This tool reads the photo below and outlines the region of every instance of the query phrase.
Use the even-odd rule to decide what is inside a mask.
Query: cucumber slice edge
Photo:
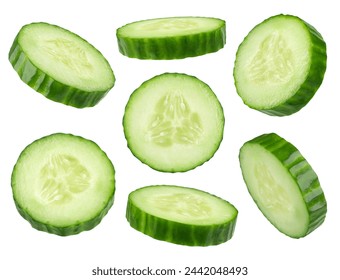
[[[11,174],[11,183],[14,203],[20,215],[30,223],[32,227],[38,230],[62,236],[67,236],[90,230],[97,226],[113,205],[115,190],[115,169],[107,155],[94,141],[68,133],[54,133],[35,140],[24,148],[20,154]],[[72,151],[78,145],[79,149],[71,153],[75,154],[87,148],[94,165],[103,166],[101,173],[105,174],[105,180],[92,173],[98,167],[87,164],[83,168],[84,158],[77,158],[81,166],[73,166],[74,171],[65,168],[70,167],[72,156],[64,157],[68,153],[61,147],[56,147],[58,141],[65,142],[63,146],[71,146]],[[92,172],[88,186],[78,180],[88,180],[82,175]],[[37,177],[42,176],[42,166],[49,177],[34,179]],[[45,159],[36,166],[31,162],[40,159]],[[42,185],[45,180],[49,180],[48,185]],[[88,200],[87,197],[93,195],[97,197]],[[76,180],[71,184],[65,180]],[[53,165],[46,169],[46,164]],[[62,182],[63,186],[55,185]],[[59,154],[60,158],[53,158]],[[79,214],[80,210],[86,213]]]
[[[126,105],[125,112],[123,119],[123,128],[128,147],[134,156],[140,160],[141,162],[158,171],[165,172],[186,172],[204,164],[212,158],[219,148],[224,136],[224,128],[225,120],[223,108],[216,95],[208,85],[196,77],[187,74],[179,73],[170,73],[166,72],[143,82],[131,95]],[[169,92],[173,91],[175,96],[178,91],[188,92],[188,87],[193,86],[197,89],[195,90],[203,92],[199,102],[194,93],[183,94],[184,101],[191,114],[198,114],[201,122],[202,129],[207,131],[201,133],[203,136],[201,144],[195,144],[192,148],[183,145],[175,139],[171,145],[167,146],[152,144],[142,144],[146,135],[139,133],[136,138],[136,131],[142,130],[146,123],[150,121],[150,116],[144,112],[153,112],[159,102],[163,97],[159,92],[155,93],[150,93],[161,83],[174,83],[169,85]],[[202,148],[206,146],[211,147],[210,155],[202,158],[202,152],[198,147]],[[198,158],[195,161],[189,160],[183,154],[189,152],[192,156]],[[206,107],[208,102],[210,104],[208,112],[203,112],[197,104],[201,104],[202,107]],[[136,110],[136,103],[148,103],[140,110]],[[144,102],[148,93],[149,96],[155,95],[152,101]],[[161,165],[153,154],[157,154],[159,159],[163,160]],[[161,90],[166,94],[167,87],[163,86]],[[184,85],[181,87],[177,86],[182,81]],[[207,119],[211,119],[212,123],[208,124]],[[212,140],[214,134],[216,139]]]
[[[83,38],[76,34],[60,26],[44,22],[33,22],[22,26],[15,38],[9,51],[8,58],[12,66],[19,76],[21,80],[29,86],[49,99],[60,103],[78,108],[91,107],[97,104],[113,87],[115,83],[115,77],[112,69],[108,61],[99,50]],[[46,45],[42,41],[38,44],[34,40],[46,40]],[[58,41],[57,35],[64,37]],[[78,58],[84,61],[80,63],[77,62]],[[64,38],[67,42],[61,43]],[[33,33],[34,37],[28,34]],[[47,55],[43,55],[44,51]]]
[[[240,150],[239,158],[243,177],[249,193],[253,199],[258,208],[271,224],[279,231],[292,238],[301,238],[307,236],[321,225],[325,219],[327,211],[327,204],[324,193],[320,185],[318,177],[310,165],[295,146],[281,137],[274,133],[270,133],[261,135],[244,143]],[[293,201],[292,196],[282,205],[286,208],[290,206],[293,207],[294,201],[296,204],[300,203],[300,210],[306,212],[300,218],[304,216],[304,224],[297,220],[293,220],[298,218],[291,214],[290,221],[283,222],[277,220],[281,219],[279,216],[275,217],[272,216],[271,209],[264,207],[262,203],[266,199],[261,196],[253,192],[257,192],[254,182],[251,182],[250,176],[245,165],[242,161],[246,161],[252,156],[248,153],[244,152],[249,146],[254,146],[271,156],[275,162],[281,165],[280,168],[292,182],[292,188],[295,188],[294,192],[298,200]],[[295,226],[301,228],[298,232],[289,225],[287,226],[288,223],[295,223]],[[273,188],[271,198],[274,198],[274,192],[278,189]],[[279,199],[274,199],[274,203],[279,203]],[[282,175],[279,181],[283,181]],[[287,182],[287,178],[283,180]]]
[[[221,244],[231,239],[234,233],[238,212],[238,210],[230,203],[221,198],[204,191],[192,188],[170,185],[151,185],[136,190],[130,193],[127,206],[126,217],[131,227],[155,239],[181,245],[192,246],[208,246]],[[139,207],[132,201],[131,196],[136,193],[150,189],[158,189],[161,188],[172,188],[180,190],[197,192],[205,196],[209,196],[214,200],[220,200],[228,205],[227,207],[232,213],[226,221],[219,223],[215,223],[203,225],[195,224],[188,224],[184,222],[177,221],[163,217],[158,216],[151,210],[149,213]]]
[[[120,53],[130,58],[145,59],[164,60],[181,59],[199,56],[215,52],[223,48],[226,42],[226,32],[225,21],[217,18],[199,17],[190,16],[192,17],[173,17],[149,19],[129,23],[117,29],[116,34]],[[183,31],[183,27],[171,33],[168,28],[161,29],[156,35],[144,34],[144,36],[139,35],[144,32],[141,30],[136,31],[134,36],[124,35],[124,30],[132,29],[137,25],[157,21],[186,20],[184,19],[195,21],[201,20],[216,23],[214,27],[207,28],[203,25],[203,31],[189,32]],[[163,34],[161,37],[159,33]]]
[[[236,56],[233,73],[235,86],[238,94],[242,99],[244,104],[251,108],[273,116],[286,116],[297,112],[307,105],[322,84],[326,68],[327,61],[326,44],[321,35],[313,26],[302,19],[296,16],[288,14],[279,14],[268,18],[255,26],[247,35],[239,46]],[[257,95],[264,91],[273,92],[278,92],[278,89],[274,87],[269,90],[265,89],[261,86],[259,86],[255,97],[250,98],[250,93],[254,91],[254,84],[251,86],[252,90],[243,89],[243,85],[248,83],[246,79],[241,77],[247,75],[242,73],[241,67],[238,62],[241,51],[244,52],[243,47],[250,40],[255,40],[254,36],[262,36],[258,30],[267,28],[275,29],[269,25],[281,20],[290,21],[295,25],[299,25],[299,29],[305,34],[302,36],[294,36],[300,39],[293,39],[293,33],[288,28],[286,32],[295,45],[303,36],[308,46],[305,47],[309,62],[307,63],[304,71],[297,69],[296,71],[300,81],[290,79],[285,84],[277,85],[282,88],[281,92],[286,92],[283,96],[287,95],[287,87],[290,93],[282,99],[278,99],[274,102],[273,98],[269,97],[263,98],[267,104],[262,104],[257,101],[259,99]],[[265,52],[267,56],[272,52],[277,52],[278,47],[272,49]],[[263,69],[259,72],[262,76],[271,69],[268,68],[267,70]],[[303,61],[294,68],[299,68],[307,61]],[[301,60],[302,54],[296,57]],[[284,31],[285,25],[282,25]],[[248,97],[244,96],[247,93]],[[286,48],[283,49],[288,52]]]

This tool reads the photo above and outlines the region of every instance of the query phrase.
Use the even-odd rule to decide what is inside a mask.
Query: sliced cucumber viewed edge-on
[[[28,24],[22,27],[16,37],[9,52],[9,60],[21,79],[25,83],[35,90],[51,100],[78,108],[91,107],[97,104],[108,92],[114,85],[115,81],[115,77],[109,63],[97,49],[79,36],[67,30],[55,25],[40,22]]]
[[[239,159],[243,177],[249,192],[256,204],[263,214],[278,230],[287,235],[294,238],[300,238],[306,236],[320,226],[324,221],[327,210],[327,203],[317,175],[298,149],[275,133],[261,135],[245,143],[240,150]]]
[[[113,204],[115,189],[115,170],[110,160],[97,144],[90,140],[70,134],[56,133],[36,140],[25,148],[20,155],[13,169],[11,180],[14,201],[19,213],[36,229],[62,236],[73,235],[93,228],[99,224]]]
[[[132,58],[145,59],[156,59],[160,60],[173,59],[180,59],[188,57],[193,57],[215,52],[224,47],[226,40],[226,30],[225,21],[217,18],[201,17],[171,17],[167,18],[159,18],[139,21],[128,24],[117,29],[116,35],[118,41],[119,51],[124,55]]]
[[[196,77],[178,73],[164,73],[146,81],[132,93],[126,106],[123,121],[124,133],[129,148],[135,157],[155,170],[166,172],[184,172],[195,168],[211,159],[219,147],[223,137],[224,125],[224,115],[222,107],[217,97],[209,86]]]
[[[232,238],[235,228],[238,212],[236,208],[228,202],[220,198],[206,192],[195,189],[184,187],[165,185],[159,185],[140,188],[130,193],[128,199],[126,217],[131,226],[141,232],[156,239],[182,245],[193,246],[207,246],[220,244],[225,242]]]
[[[245,104],[251,108],[258,110],[270,115],[281,116],[290,115],[302,109],[312,98],[322,83],[326,69],[327,56],[326,51],[326,44],[321,35],[315,28],[303,20],[295,16],[282,14],[271,17],[254,27],[245,38],[238,48],[234,68],[234,79],[237,92]]]

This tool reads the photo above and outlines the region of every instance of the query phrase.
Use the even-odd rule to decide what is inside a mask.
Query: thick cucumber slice
[[[327,204],[317,176],[313,169],[301,154],[298,149],[284,139],[274,133],[262,135],[245,143],[241,149],[239,158],[243,176],[249,192],[257,205],[264,215],[278,230],[287,235],[294,238],[298,238],[306,236],[322,224],[325,218],[327,210]]]
[[[132,227],[139,231],[156,239],[178,244],[193,246],[203,246],[216,245],[227,241],[232,238],[236,223],[238,212],[236,208],[228,202],[220,198],[205,192],[195,189],[176,186],[160,185],[141,188],[134,191],[129,194],[126,215],[127,219]]]
[[[184,74],[172,73],[166,73],[155,77],[145,82],[133,92],[126,106],[123,122],[125,136],[131,152],[142,162],[157,170],[167,172],[183,172],[194,168],[209,160],[217,150],[222,140],[224,127],[224,117],[223,110],[216,96],[212,91],[210,87],[195,77]]]
[[[114,85],[115,79],[112,69],[107,61],[100,52],[86,41],[75,34],[60,27],[46,23],[33,23],[24,26],[17,35],[9,52],[9,59],[12,65],[22,80],[31,87],[48,98],[57,102],[80,108],[94,106],[101,100]]]
[[[113,204],[115,188],[115,173],[113,165],[104,152],[93,142],[78,136],[58,133],[47,136],[37,140],[26,147],[19,157],[12,174],[12,187],[14,200],[19,213],[36,229],[63,236],[76,234],[93,228],[98,225]]]
[[[166,59],[180,59],[188,57],[193,57],[215,52],[224,47],[226,40],[226,30],[225,21],[217,18],[197,17],[172,17],[168,18],[163,18],[151,19],[130,23],[117,29],[116,35],[118,40],[119,51],[124,55],[132,58],[165,60]]]
[[[270,115],[282,116],[292,114],[303,108],[311,99],[321,84],[326,70],[326,45],[322,37],[315,28],[296,16],[286,15],[277,15],[266,20],[255,27],[247,36],[239,47],[237,52],[234,69],[234,78],[237,91],[243,102],[251,108],[261,111]]]

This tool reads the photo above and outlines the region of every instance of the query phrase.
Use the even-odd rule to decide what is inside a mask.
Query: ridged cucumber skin
[[[88,231],[94,228],[101,222],[104,217],[108,212],[112,206],[114,201],[114,192],[108,200],[106,206],[99,214],[85,222],[80,223],[65,227],[61,227],[55,226],[51,224],[44,223],[34,219],[30,214],[17,203],[14,198],[15,205],[20,215],[31,224],[32,227],[40,231],[41,231],[61,236],[66,236],[75,235],[80,233],[84,231]]]
[[[97,226],[108,212],[113,205],[114,201],[115,189],[115,178],[112,182],[113,186],[113,190],[111,194],[108,198],[104,208],[98,213],[88,220],[83,222],[79,222],[69,226],[64,227],[56,226],[50,223],[43,222],[36,219],[30,214],[28,210],[23,207],[18,203],[14,194],[14,189],[16,188],[15,177],[16,175],[18,162],[21,156],[26,152],[27,148],[32,145],[44,138],[64,133],[57,133],[35,140],[23,150],[19,156],[17,163],[14,166],[11,177],[11,185],[13,192],[13,199],[16,207],[19,213],[23,218],[29,222],[32,227],[40,231],[41,231],[61,236],[66,236],[75,235],[80,233],[84,231],[88,231],[92,229]],[[103,155],[108,158],[105,152],[99,148],[99,146],[94,142],[90,140],[84,138],[80,136],[75,136],[84,140],[90,141],[97,146],[101,151]],[[111,165],[112,171],[114,177],[115,171],[114,167],[109,159],[108,161]],[[67,135],[74,136],[71,133]]]
[[[257,108],[245,103],[246,106],[272,116],[286,116],[291,115],[299,111],[309,103],[321,85],[323,81],[327,66],[327,46],[321,34],[311,25],[298,17],[289,15],[277,15],[284,17],[293,17],[298,18],[300,22],[304,25],[310,36],[311,44],[310,52],[312,52],[310,69],[306,78],[294,95],[278,106],[271,108]],[[278,16],[272,16],[261,23],[264,23]],[[237,82],[235,78],[235,85],[237,90]],[[242,42],[237,52],[238,53],[242,44]],[[235,76],[235,67],[234,69],[234,78]]]
[[[43,95],[47,98],[56,102],[78,108],[92,107],[99,103],[113,87],[114,82],[111,87],[102,91],[86,91],[61,83],[41,70],[32,63],[27,55],[26,55],[19,42],[20,31],[15,38],[9,52],[8,58],[11,64],[19,76],[21,80],[35,90]],[[113,71],[111,69],[114,81],[115,79]]]
[[[226,242],[232,238],[235,230],[238,213],[236,209],[236,214],[233,219],[223,224],[208,225],[206,226],[191,225],[172,221],[155,216],[145,212],[136,206],[129,197],[128,199],[126,213],[126,218],[131,227],[155,239],[181,245],[192,246],[201,246],[203,247],[221,244]]]
[[[319,227],[325,221],[327,210],[327,203],[317,175],[305,158],[304,158],[296,147],[275,133],[270,133],[261,135],[245,143],[239,152],[242,153],[242,148],[249,143],[259,145],[268,151],[277,158],[292,177],[297,184],[309,214],[309,223],[304,234],[300,236],[287,236],[294,238],[301,238],[306,236]],[[286,235],[288,233],[281,232]]]
[[[189,57],[195,57],[210,53],[214,53],[223,48],[226,43],[226,28],[225,21],[218,19],[221,21],[221,25],[216,29],[211,31],[194,34],[177,36],[173,36],[153,38],[133,38],[122,36],[120,30],[125,27],[123,26],[117,29],[116,34],[120,53],[128,57],[146,60],[166,60],[181,59]]]

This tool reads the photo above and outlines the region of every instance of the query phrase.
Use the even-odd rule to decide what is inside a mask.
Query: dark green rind
[[[107,202],[103,205],[105,205],[102,210],[86,221],[78,222],[74,224],[64,227],[56,226],[51,223],[49,223],[35,219],[29,212],[28,210],[23,208],[17,201],[14,195],[14,191],[13,192],[13,199],[16,207],[20,215],[31,224],[32,227],[40,231],[41,231],[61,236],[68,236],[78,234],[84,231],[88,231],[92,229],[97,226],[108,212],[112,206],[114,202],[115,186],[115,179],[112,180],[112,192],[110,197],[108,197]],[[11,179],[11,186],[13,191],[16,187],[15,176],[17,169],[17,164],[20,158],[26,151],[29,146],[44,138],[53,136],[54,135],[63,134],[61,133],[56,133],[36,140],[26,147],[19,156],[18,160],[13,169]],[[104,151],[94,142],[90,140],[77,136],[77,137],[91,142],[99,148],[103,156],[107,158],[112,168],[113,176],[114,179],[115,172],[114,167]],[[74,136],[74,135],[69,134],[70,136]]]
[[[88,231],[92,229],[97,226],[108,212],[112,206],[114,201],[114,192],[107,202],[105,207],[102,211],[92,218],[86,221],[75,224],[65,227],[59,227],[52,224],[48,224],[34,219],[27,210],[23,209],[14,199],[16,207],[20,215],[31,224],[32,227],[40,231],[46,232],[57,235],[62,236],[68,236],[78,234],[84,231]]]
[[[327,211],[327,203],[317,175],[305,158],[301,154],[297,148],[293,145],[274,133],[270,133],[259,136],[245,143],[240,151],[240,156],[242,152],[242,148],[248,144],[253,144],[260,145],[278,159],[282,164],[283,168],[285,168],[297,184],[309,214],[309,223],[304,234],[301,236],[289,236],[293,238],[300,238],[306,236],[319,227],[324,222]],[[266,214],[259,208],[264,215]],[[283,233],[287,235],[284,231]],[[246,182],[244,177],[244,181]]]
[[[79,89],[62,83],[56,80],[42,71],[32,63],[27,55],[26,55],[19,42],[20,31],[12,44],[8,57],[10,62],[22,81],[38,92],[45,96],[47,98],[56,102],[78,108],[92,107],[99,103],[100,100],[104,98],[114,85],[115,79],[112,69],[111,69],[114,80],[112,86],[105,90],[101,91],[91,91],[91,92]]]
[[[216,224],[201,226],[203,225],[194,225],[186,224],[164,219],[145,212],[133,204],[130,198],[130,193],[128,200],[126,212],[126,217],[131,227],[155,239],[181,245],[192,246],[208,246],[221,244],[226,242],[232,238],[235,230],[238,212],[235,207],[236,215],[229,221],[222,224]],[[152,188],[156,186],[148,186]]]
[[[223,140],[225,120],[224,115],[223,107],[220,106],[223,118],[221,119],[221,123],[222,129],[220,138],[216,142],[215,149],[212,151],[210,156],[202,160],[187,168],[180,169],[175,167],[171,169],[167,169],[154,165],[150,164],[144,157],[144,156],[134,149],[133,145],[130,140],[130,135],[126,119],[127,113],[130,109],[132,103],[133,105],[133,100],[137,93],[141,88],[146,87],[148,83],[154,79],[158,78],[159,76],[171,74],[172,75],[184,75],[191,78],[196,79],[196,77],[185,74],[177,73],[163,73],[152,78],[142,83],[140,87],[139,87],[131,94],[128,102],[125,108],[125,112],[123,117],[122,126],[123,124],[124,135],[127,142],[127,146],[133,155],[144,164],[157,171],[168,173],[173,173],[186,172],[194,169],[204,164],[210,160],[215,154],[218,150]],[[202,80],[198,80],[203,83],[211,90],[212,94],[213,92],[209,85],[205,84]],[[217,102],[219,102],[215,94]]]
[[[213,20],[219,20],[221,23],[220,27],[214,30],[207,32],[202,32],[194,34],[175,36],[148,38],[134,38],[126,37],[121,34],[121,30],[124,26],[117,29],[116,34],[120,53],[131,58],[159,60],[165,60],[180,59],[199,56],[215,52],[223,48],[226,42],[226,28],[225,21],[218,19]]]
[[[244,103],[249,107],[267,114],[273,116],[287,116],[295,113],[299,111],[308,104],[315,94],[321,85],[323,81],[326,70],[327,64],[327,53],[326,44],[323,38],[319,32],[311,25],[299,18],[295,16],[287,15],[277,15],[283,17],[293,17],[299,19],[301,23],[303,23],[310,36],[311,44],[311,63],[309,71],[307,76],[303,84],[299,88],[294,95],[283,103],[275,107],[271,108],[256,108],[251,105]],[[268,21],[277,16],[273,16],[260,23],[261,24]],[[237,90],[237,82],[235,78],[235,85]],[[253,28],[255,29],[258,25]],[[242,45],[241,43],[239,50]],[[235,74],[235,67],[234,72]]]

